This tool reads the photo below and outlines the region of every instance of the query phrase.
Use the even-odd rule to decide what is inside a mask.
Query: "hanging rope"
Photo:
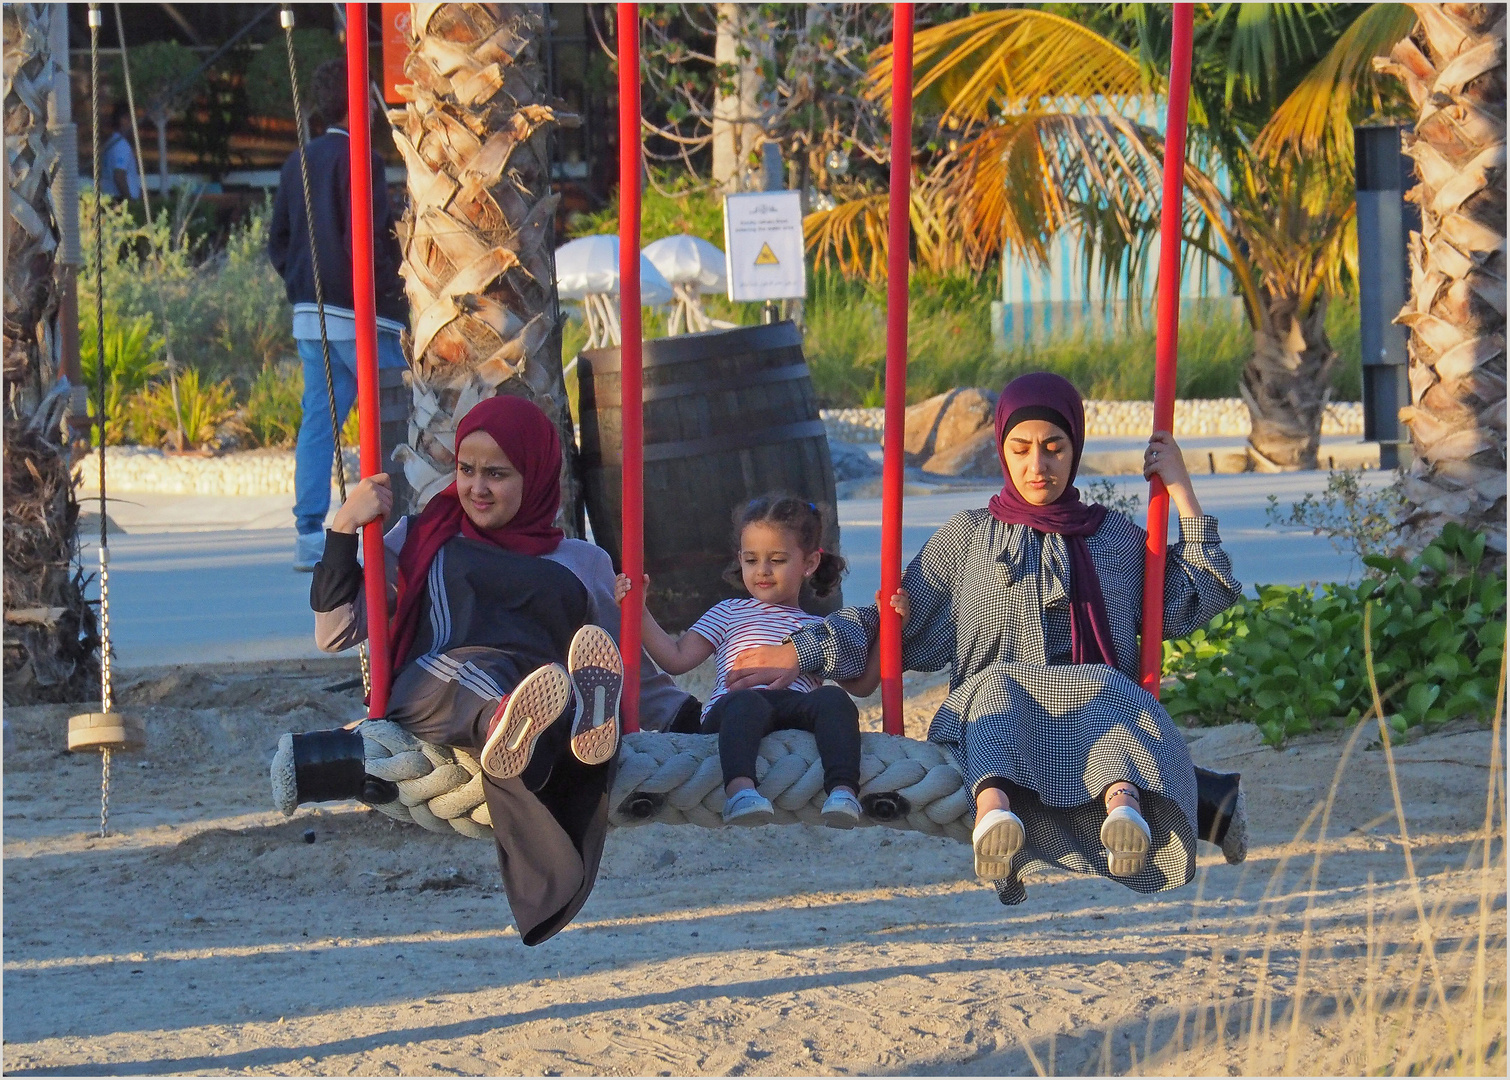
[[[338,413],[335,400],[323,288],[317,245],[314,240],[312,196],[307,161],[307,129],[300,95],[293,35],[295,20],[291,5],[284,4],[280,12],[280,24],[284,32],[295,121],[306,228],[308,234],[324,373],[333,439],[334,455],[333,468],[342,505],[347,499],[344,453]],[[371,678],[367,644],[363,642],[358,649],[360,669],[365,694],[371,693]]]
[[[107,382],[105,348],[103,290],[103,208],[101,190],[100,87],[98,38],[103,19],[98,3],[91,3],[88,13],[90,36],[92,120],[92,179],[94,191],[94,247],[97,387],[96,419],[99,445],[99,519],[101,694],[101,712],[109,715],[113,710],[108,577],[109,557],[105,454]],[[108,836],[112,748],[105,746],[101,748],[102,765],[100,817],[100,837]]]
[[[118,40],[121,51],[122,64],[128,108],[130,113],[132,136],[145,217],[149,225],[153,221],[147,187],[144,158],[141,147],[137,113],[134,102],[134,96],[120,2],[113,4],[117,26]],[[129,198],[129,189],[124,196]],[[166,200],[166,192],[162,193]]]
[[[392,818],[416,823],[431,831],[491,839],[492,831],[477,760],[467,751],[422,742],[389,720],[368,720],[356,727],[363,739],[366,774],[397,786],[397,798],[374,807]],[[640,732],[624,735],[609,809],[609,824],[620,827],[660,823],[722,827],[723,783],[716,736]],[[949,751],[937,744],[863,732],[859,795],[866,812],[861,825],[881,825],[969,841],[974,818],[973,800]],[[756,771],[757,789],[773,803],[779,824],[820,824],[824,798],[822,765],[811,733],[779,730],[761,741]],[[285,814],[293,814],[298,802],[292,736],[283,735],[271,766],[274,803]]]

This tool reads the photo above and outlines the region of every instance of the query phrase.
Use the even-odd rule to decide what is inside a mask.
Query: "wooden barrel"
[[[789,321],[645,341],[643,359],[645,564],[651,579],[649,607],[667,630],[683,630],[718,600],[747,594],[721,580],[733,560],[731,513],[736,506],[769,492],[785,492],[813,501],[825,510],[827,549],[839,552],[834,479],[828,444],[797,327]],[[621,565],[621,354],[617,348],[583,351],[578,363],[584,496],[594,538]],[[805,594],[802,606],[823,615],[841,606],[838,592],[822,600]]]

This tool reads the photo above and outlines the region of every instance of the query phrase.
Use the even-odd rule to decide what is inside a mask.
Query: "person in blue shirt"
[[[141,197],[141,181],[131,139],[131,115],[129,107],[124,103],[117,103],[112,112],[112,132],[102,150],[100,190],[102,194],[116,198],[137,199]]]
[[[350,173],[345,60],[335,59],[320,66],[312,76],[311,95],[316,112],[327,124],[326,132],[306,145],[313,224],[306,221],[298,151],[283,165],[269,229],[268,255],[285,284],[288,300],[293,306],[293,332],[303,367],[304,385],[301,424],[296,446],[294,518],[297,530],[294,569],[311,572],[323,554],[334,454],[334,441],[321,345],[311,240],[317,252],[337,417],[343,424],[356,399],[355,319],[352,293]],[[374,262],[379,367],[405,367],[400,335],[407,328],[408,308],[398,271],[401,259],[380,158],[372,156]]]

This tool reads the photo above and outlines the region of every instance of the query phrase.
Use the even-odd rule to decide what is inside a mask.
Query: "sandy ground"
[[[611,834],[596,892],[574,925],[543,947],[525,949],[509,921],[490,845],[400,825],[355,804],[303,809],[290,821],[270,810],[266,766],[280,732],[327,726],[359,715],[355,694],[327,690],[356,671],[344,660],[137,671],[121,687],[122,705],[147,719],[148,753],[115,759],[110,839],[97,839],[99,758],[63,750],[69,707],[9,708],[4,780],[4,1071],[13,1074],[275,1073],[438,1074],[1202,1073],[1395,1071],[1469,1038],[1481,924],[1489,1069],[1504,1073],[1505,865],[1497,843],[1488,875],[1480,867],[1491,733],[1472,726],[1394,748],[1419,888],[1409,885],[1384,753],[1367,730],[1343,772],[1322,843],[1317,830],[1346,739],[1333,733],[1275,752],[1242,727],[1191,732],[1197,762],[1244,772],[1254,837],[1249,862],[1233,868],[1207,848],[1192,886],[1147,897],[1106,881],[1055,875],[1030,879],[1028,902],[1008,909],[970,875],[968,849],[950,841],[876,828],[844,833],[798,827],[732,831],[655,825]],[[926,679],[911,688],[913,734],[942,691]]]

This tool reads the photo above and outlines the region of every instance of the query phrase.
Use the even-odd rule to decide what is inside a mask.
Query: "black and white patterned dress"
[[[903,645],[903,666],[916,671],[951,670],[950,693],[931,723],[928,738],[953,747],[966,781],[976,793],[990,779],[1006,780],[1014,811],[1024,821],[1027,843],[1008,876],[995,884],[1003,904],[1025,900],[1021,874],[1048,864],[1077,872],[1110,876],[1098,833],[1106,815],[1100,798],[1107,784],[1128,779],[1143,791],[1142,810],[1152,832],[1151,856],[1138,876],[1115,879],[1144,892],[1180,887],[1194,877],[1197,787],[1185,741],[1157,700],[1136,683],[1146,533],[1124,514],[1112,510],[1087,543],[1099,577],[1117,656],[1117,665],[1070,665],[1069,556],[1063,537],[997,521],[986,508],[961,512],[944,525],[910,563],[901,579],[911,604]],[[1169,549],[1165,585],[1164,636],[1185,636],[1234,603],[1241,593],[1212,517],[1180,518],[1181,540]],[[801,668],[834,680],[861,675],[877,633],[878,615],[874,605],[842,610],[793,636]]]

